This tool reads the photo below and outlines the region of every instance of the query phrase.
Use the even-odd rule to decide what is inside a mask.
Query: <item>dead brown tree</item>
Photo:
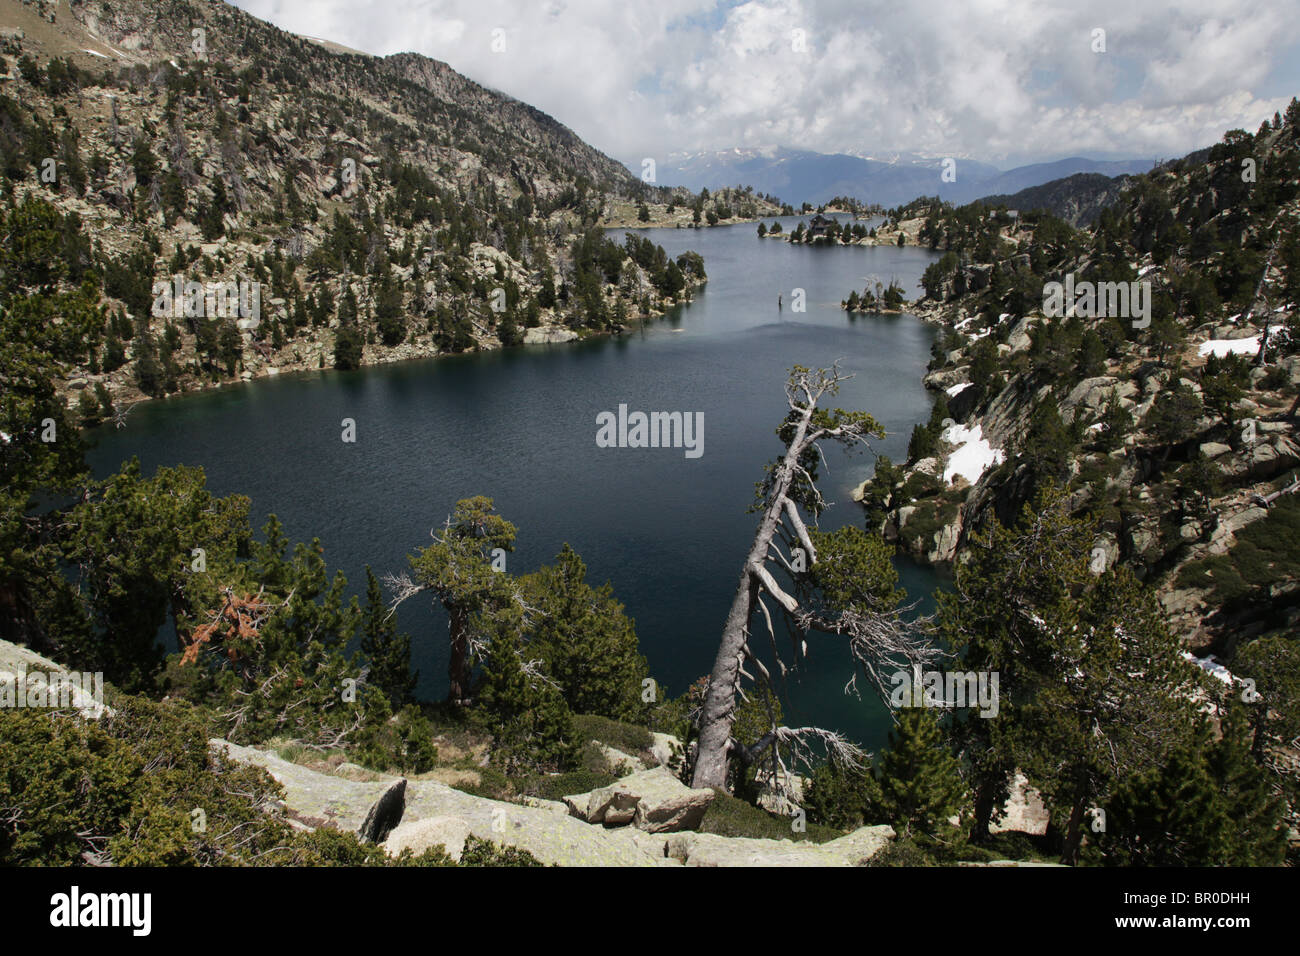
[[[814,370],[795,365],[785,388],[790,411],[779,431],[787,452],[768,468],[755,508],[762,516],[751,547],[745,558],[698,718],[699,730],[693,787],[725,787],[731,757],[750,765],[765,748],[803,738],[819,739],[843,759],[855,762],[862,752],[843,747],[840,736],[815,728],[772,727],[763,740],[748,746],[732,737],[736,705],[746,662],[752,662],[766,680],[771,675],[751,650],[751,621],[760,615],[782,676],[789,670],[777,650],[776,629],[765,597],[776,604],[792,634],[795,661],[806,654],[806,636],[812,629],[846,637],[851,658],[881,696],[889,697],[880,665],[889,661],[899,667],[930,661],[942,653],[930,643],[923,624],[904,620],[906,609],[850,599],[830,608],[816,599],[807,574],[819,563],[818,548],[802,512],[808,512],[814,525],[826,503],[816,488],[817,464],[823,460],[819,442],[833,442],[846,447],[868,447],[869,437],[883,438],[883,428],[867,413],[819,408],[822,398],[836,394],[846,376],[836,367]],[[793,581],[792,594],[779,584],[768,565],[786,572]],[[782,553],[778,545],[784,544],[791,557]]]

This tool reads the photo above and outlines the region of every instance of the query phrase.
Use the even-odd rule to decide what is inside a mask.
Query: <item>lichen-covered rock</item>
[[[383,843],[384,850],[391,856],[398,856],[404,850],[409,849],[417,856],[434,846],[442,846],[452,859],[459,861],[465,843],[473,831],[465,821],[453,816],[438,816],[415,821],[404,822],[394,829]]]
[[[500,802],[455,790],[435,780],[409,780],[406,789],[403,822],[390,838],[404,827],[429,819],[453,818],[462,822],[469,832],[482,839],[526,850],[544,864],[595,866],[632,866],[665,865],[666,861],[639,846],[626,831],[600,829],[549,809]],[[264,751],[213,740],[211,746],[227,748],[231,759],[264,767],[285,789],[285,804],[294,817],[312,826],[332,825],[345,830],[358,830],[373,803],[399,778],[389,776],[374,782],[355,781],[305,768]],[[409,828],[397,840],[415,842],[414,829]]]
[[[683,748],[682,742],[676,737],[665,733],[652,732],[653,741],[649,749],[650,753],[660,766],[670,767],[675,757],[681,755]]]
[[[598,741],[593,742],[600,748],[610,772],[614,774],[639,772],[647,769],[644,763],[640,758],[608,745],[603,744]]]
[[[628,776],[607,787],[599,788],[588,793],[564,797],[573,815],[590,823],[600,823],[609,826],[631,823],[639,829],[651,832],[672,832],[697,827],[715,794],[711,789],[693,789],[685,785],[663,766]]]
[[[669,856],[688,866],[772,866],[791,867],[814,866],[855,866],[864,864],[887,845],[896,835],[891,826],[870,826],[861,828],[843,837],[821,844],[805,841],[735,838],[706,833],[678,833],[668,838],[667,851]]]
[[[562,328],[546,328],[539,327],[528,329],[524,334],[524,344],[539,344],[562,343],[573,341],[579,337],[576,332]]]

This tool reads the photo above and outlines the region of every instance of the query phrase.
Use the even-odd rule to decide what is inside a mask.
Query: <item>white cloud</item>
[[[1216,141],[1228,127],[1253,128],[1289,100],[1276,91],[1294,76],[1300,37],[1300,3],[1263,0],[1179,0],[1165,3],[1101,0],[1082,6],[1066,0],[885,3],[881,0],[657,0],[653,3],[598,0],[549,0],[540,4],[489,0],[236,0],[244,8],[287,29],[382,55],[411,49],[445,61],[464,74],[548,111],[597,147],[622,158],[737,146],[784,145],[825,151],[910,151],[1018,162],[1077,153],[1172,157]],[[1095,28],[1106,30],[1106,53],[1092,52]],[[492,52],[492,30],[505,30],[506,51]],[[794,30],[802,30],[807,52],[797,51]]]

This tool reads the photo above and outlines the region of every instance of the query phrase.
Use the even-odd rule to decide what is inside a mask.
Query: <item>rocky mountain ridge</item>
[[[969,538],[992,516],[1008,524],[1043,480],[1063,484],[1075,511],[1098,519],[1094,556],[1099,569],[1122,561],[1156,584],[1170,618],[1192,648],[1226,657],[1251,637],[1300,626],[1295,571],[1275,537],[1286,534],[1300,453],[1295,417],[1300,375],[1297,337],[1297,125],[1300,109],[1294,108],[1254,136],[1235,130],[1216,148],[1133,179],[1089,233],[1076,232],[1050,215],[1009,217],[979,204],[954,209],[919,203],[899,213],[898,229],[949,253],[925,276],[925,296],[910,310],[942,328],[925,382],[938,396],[932,420],[916,430],[905,466],[886,463],[861,490],[872,521],[915,558],[940,565],[960,561]],[[1149,291],[1146,316],[1046,315],[1048,287],[1069,273],[1080,283],[1110,281],[1114,291]],[[1243,564],[1242,549],[1272,548],[1265,565]]]
[[[88,278],[99,286],[80,300],[87,328],[64,351],[63,395],[90,421],[135,400],[290,371],[362,365],[529,342],[556,342],[619,330],[656,317],[706,281],[698,255],[670,261],[651,244],[606,240],[602,227],[696,209],[710,216],[725,201],[649,186],[542,112],[470,81],[443,63],[411,53],[382,58],[338,51],[279,30],[223,3],[76,2],[68,9],[2,0],[0,26],[5,28],[0,77],[3,171],[12,205],[50,225],[52,255],[68,261],[55,286],[69,294]],[[157,285],[177,279],[201,285],[256,283],[261,313],[253,319],[226,314],[200,291],[198,306],[169,313],[157,307]],[[14,262],[17,288],[33,291],[35,278]]]

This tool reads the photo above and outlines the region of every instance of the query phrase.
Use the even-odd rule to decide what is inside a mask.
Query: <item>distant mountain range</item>
[[[1003,170],[969,159],[956,159],[955,182],[942,181],[944,158],[902,153],[883,158],[844,154],[827,154],[787,148],[732,149],[670,156],[657,166],[658,184],[712,190],[725,186],[750,185],[759,193],[770,193],[796,206],[806,201],[818,205],[836,196],[850,196],[889,207],[900,205],[918,197],[936,195],[955,203],[965,203],[990,195],[1005,195],[1084,172],[1112,177],[1147,172],[1155,165],[1153,160],[1104,161],[1075,157]]]

